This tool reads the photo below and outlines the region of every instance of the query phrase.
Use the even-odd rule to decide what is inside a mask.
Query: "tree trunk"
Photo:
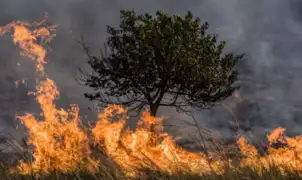
[[[150,104],[150,115],[154,117],[155,117],[158,109],[158,105],[156,105],[152,104],[151,106]],[[155,124],[151,124],[150,131],[154,136],[155,134]],[[152,138],[150,143],[153,145],[157,144],[156,143],[156,140],[153,138]]]
[[[152,104],[151,106],[150,104],[150,115],[154,117],[155,117],[158,109],[158,105],[156,105]],[[151,132],[155,132],[155,124],[152,124],[150,130]]]
[[[153,104],[151,105],[150,106],[150,115],[152,116],[156,116],[157,111],[158,109],[158,105],[154,104]]]

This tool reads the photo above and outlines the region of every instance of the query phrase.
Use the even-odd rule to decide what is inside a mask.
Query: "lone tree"
[[[104,46],[109,48],[102,52],[100,57],[93,56],[89,50],[88,46],[83,42],[83,46],[89,58],[88,62],[94,73],[86,74],[81,79],[85,85],[93,88],[94,92],[86,93],[85,96],[91,100],[96,100],[100,102],[100,105],[116,104],[125,106],[139,114],[144,107],[148,107],[151,115],[155,116],[160,106],[174,107],[179,111],[188,112],[190,107],[201,109],[207,108],[224,99],[231,95],[238,87],[236,83],[238,73],[235,67],[238,61],[243,58],[243,54],[224,53],[225,41],[217,42],[217,34],[205,34],[209,26],[208,23],[201,24],[199,18],[194,18],[190,11],[184,18],[178,15],[169,16],[161,11],[157,11],[155,16],[148,14],[137,15],[134,11],[121,10],[121,21],[118,28],[107,26],[107,32],[109,35],[108,39]]]

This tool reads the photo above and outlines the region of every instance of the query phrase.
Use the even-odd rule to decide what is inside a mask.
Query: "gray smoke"
[[[243,52],[247,53],[247,60],[240,65],[244,84],[240,92],[243,101],[230,99],[224,103],[232,107],[235,118],[224,106],[218,106],[213,109],[195,113],[195,117],[201,125],[211,129],[224,137],[234,136],[237,126],[234,120],[237,120],[244,131],[253,137],[261,137],[266,133],[266,129],[271,129],[278,126],[288,127],[289,132],[293,134],[301,132],[302,128],[299,111],[302,105],[301,85],[302,65],[301,57],[302,33],[302,1],[298,0],[219,0],[189,0],[185,1],[175,0],[160,1],[156,0],[151,1],[133,0],[126,1],[82,0],[0,0],[0,26],[15,20],[37,21],[43,18],[44,12],[49,12],[52,22],[59,25],[56,38],[51,44],[53,51],[48,57],[47,73],[56,83],[61,92],[61,98],[57,105],[64,107],[74,103],[79,104],[82,115],[90,115],[88,119],[94,116],[87,108],[93,104],[82,96],[88,89],[79,85],[74,79],[74,73],[77,67],[84,63],[85,55],[76,40],[82,34],[90,45],[96,49],[101,47],[106,36],[106,25],[117,25],[119,21],[119,9],[134,9],[140,13],[147,12],[153,13],[159,9],[172,13],[183,14],[190,10],[204,21],[208,21],[211,26],[211,32],[218,33],[221,39],[228,41],[228,51]],[[32,63],[19,55],[19,50],[13,45],[9,36],[0,37],[0,130],[12,133],[18,137],[23,136],[23,130],[14,130],[11,126],[14,122],[14,112],[21,114],[26,111],[38,113],[40,109],[33,97],[29,97],[25,94],[34,88],[34,69]],[[181,120],[191,121],[191,118],[183,114],[176,114],[173,109],[161,109],[161,113],[170,117],[167,123],[177,123]],[[22,85],[18,90],[14,86],[14,81],[23,78],[29,79],[27,85]],[[176,133],[192,131],[182,126]]]

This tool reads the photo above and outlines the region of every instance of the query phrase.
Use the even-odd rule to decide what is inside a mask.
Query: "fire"
[[[31,23],[19,21],[16,21],[8,24],[0,28],[0,36],[12,30],[13,30],[12,39],[13,37],[13,42],[20,47],[22,55],[27,57],[34,61],[36,61],[36,67],[37,71],[38,71],[44,75],[44,64],[46,64],[45,58],[46,54],[46,50],[43,46],[44,44],[49,42],[55,37],[55,33],[52,33],[56,30],[55,29],[56,26],[46,26],[45,28],[45,22],[46,22],[48,18],[47,14],[46,14],[44,19],[40,22]],[[34,30],[30,30],[30,28],[35,28]]]
[[[241,153],[246,157],[241,160],[241,166],[247,166],[258,170],[260,174],[262,170],[267,169],[274,168],[278,168],[281,170],[287,169],[296,170],[302,175],[302,136],[297,136],[293,138],[288,137],[284,135],[286,128],[276,128],[271,134],[267,136],[269,144],[267,151],[267,155],[263,156],[259,155],[255,147],[247,143],[246,139],[240,138],[237,142],[240,148]]]
[[[56,171],[67,173],[68,172],[74,172],[86,168],[85,159],[89,160],[90,151],[89,147],[88,138],[84,131],[79,126],[79,110],[76,105],[72,105],[70,110],[66,111],[62,109],[57,109],[53,103],[53,101],[58,93],[58,92],[53,81],[48,79],[39,84],[37,94],[37,99],[41,106],[43,113],[44,121],[39,121],[31,114],[27,114],[24,116],[18,117],[29,130],[29,139],[28,143],[34,146],[34,161],[30,163],[21,162],[18,168],[21,173],[28,174],[32,172],[41,174],[45,174]]]
[[[13,41],[21,50],[21,54],[32,60],[35,64],[37,75],[37,80],[36,91],[29,93],[35,95],[37,101],[40,105],[42,112],[39,118],[30,113],[16,117],[28,128],[28,144],[33,146],[33,155],[34,159],[30,162],[22,161],[17,166],[16,171],[22,174],[32,174],[41,175],[53,172],[61,172],[66,173],[82,171],[87,171],[94,173],[97,169],[100,162],[92,158],[90,145],[97,147],[106,153],[111,159],[115,161],[126,174],[130,176],[138,176],[142,168],[148,168],[173,174],[174,173],[184,172],[200,174],[205,174],[214,172],[219,174],[224,172],[225,164],[230,162],[227,160],[223,160],[218,155],[211,157],[202,153],[197,153],[189,152],[176,145],[172,137],[162,131],[163,128],[157,123],[163,120],[158,117],[153,117],[147,112],[142,113],[142,117],[134,131],[125,128],[127,117],[127,109],[116,105],[111,105],[104,109],[99,115],[96,125],[90,129],[92,138],[91,142],[87,132],[85,132],[81,126],[81,121],[79,115],[79,109],[77,105],[71,105],[70,110],[58,109],[54,103],[59,98],[60,93],[55,84],[45,73],[45,69],[47,50],[45,47],[55,36],[55,26],[51,26],[47,25],[47,16],[40,22],[30,23],[26,22],[16,21],[6,25],[0,28],[0,35],[4,35],[5,33],[12,32]],[[260,156],[256,148],[248,143],[246,139],[242,137],[238,139],[237,143],[243,156],[240,163],[242,167],[251,167],[260,172],[264,169],[268,169],[273,165],[281,168],[290,167],[298,170],[302,173],[302,136],[291,138],[284,136],[285,129],[281,128],[276,128],[268,137],[269,145],[268,154],[264,156]],[[273,146],[277,142],[287,143],[277,149]],[[150,129],[155,124],[156,134]],[[19,84],[19,81],[15,81],[16,88]],[[235,93],[234,96],[240,96]]]
[[[35,95],[37,100],[41,107],[43,120],[39,121],[33,114],[27,113],[26,115],[17,117],[27,128],[29,132],[28,137],[29,137],[28,144],[34,146],[33,155],[34,159],[33,162],[27,162],[21,161],[17,168],[19,173],[26,174],[33,172],[37,174],[46,174],[55,171],[66,173],[81,170],[87,166],[91,169],[91,164],[98,164],[90,158],[91,151],[89,147],[89,142],[87,134],[80,127],[79,110],[77,105],[72,105],[70,110],[57,109],[54,101],[59,97],[59,92],[54,82],[46,76],[44,68],[46,61],[45,59],[47,50],[43,46],[54,37],[55,26],[46,26],[46,19],[37,23],[31,23],[16,21],[0,28],[0,35],[13,31],[13,41],[21,50],[23,55],[35,62],[38,75],[37,80],[36,92],[28,93]],[[146,111],[143,115],[137,129],[133,132],[128,129],[124,131],[125,121],[127,118],[127,110],[119,106],[111,105],[99,114],[99,120],[96,125],[91,130],[94,140],[94,145],[101,148],[129,175],[135,175],[141,167],[154,167],[158,170],[165,171],[171,173],[183,171],[188,171],[198,173],[204,173],[211,172],[213,168],[217,171],[221,172],[221,165],[216,162],[209,162],[207,157],[201,153],[190,153],[178,147],[170,136],[160,131],[161,127],[157,127],[157,133],[153,134],[150,130],[151,125],[161,121],[161,118],[151,116]],[[116,115],[117,121],[111,123],[111,119]],[[151,144],[151,140],[157,144]],[[16,81],[17,86],[20,81]]]
[[[39,121],[33,114],[27,113],[26,115],[17,117],[28,129],[29,133],[28,138],[28,144],[33,145],[34,149],[33,155],[34,161],[29,163],[21,161],[17,168],[19,173],[24,174],[34,173],[37,174],[45,174],[56,171],[63,172],[73,172],[84,168],[85,160],[92,162],[89,156],[90,152],[88,137],[85,133],[79,126],[79,110],[76,105],[72,105],[68,111],[61,109],[57,109],[54,102],[59,95],[59,92],[54,82],[45,75],[44,66],[46,63],[46,50],[43,46],[51,40],[54,36],[55,26],[45,26],[46,18],[42,21],[37,23],[29,23],[17,21],[9,24],[0,28],[0,36],[12,30],[13,32],[13,42],[21,49],[22,55],[27,57],[35,62],[38,75],[37,80],[36,92],[28,93],[35,95],[37,100],[41,107],[43,120]],[[16,82],[16,87],[18,84],[16,80]]]
[[[127,129],[123,131],[125,125],[125,121],[127,117],[126,110],[116,105],[112,105],[105,109],[104,112],[99,114],[99,120],[96,125],[92,130],[95,141],[95,145],[105,150],[110,157],[129,175],[134,176],[139,173],[140,168],[147,167],[173,174],[179,172],[188,172],[200,174],[211,173],[213,170],[218,173],[223,171],[222,170],[223,165],[219,160],[211,162],[208,159],[203,153],[193,153],[183,150],[175,144],[172,138],[165,133],[158,133],[154,135],[150,130],[152,124],[161,120],[159,117],[152,117],[149,113],[144,112],[135,131],[133,132]],[[111,122],[112,117],[117,116],[117,121]],[[151,143],[153,138],[156,143],[155,145]]]

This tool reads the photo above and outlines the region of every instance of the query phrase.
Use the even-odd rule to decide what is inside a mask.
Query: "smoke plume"
[[[245,61],[240,64],[241,78],[243,85],[239,93],[241,99],[232,98],[224,102],[225,106],[218,106],[202,112],[195,112],[194,116],[200,125],[212,129],[220,135],[226,137],[235,136],[239,123],[242,132],[255,139],[261,137],[269,130],[278,126],[286,127],[291,135],[302,131],[302,95],[301,91],[302,87],[302,62],[300,58],[302,54],[300,50],[302,43],[302,2],[298,0],[268,0],[264,1],[258,0],[203,0],[199,1],[193,0],[182,1],[178,0],[154,1],[131,0],[127,1],[117,0],[113,1],[97,0],[33,0],[29,1],[19,0],[1,0],[0,5],[0,26],[16,20],[38,21],[43,17],[44,12],[48,12],[52,21],[58,25],[57,36],[51,45],[52,51],[47,58],[49,60],[46,71],[56,83],[61,92],[61,98],[58,105],[64,107],[74,103],[79,104],[82,116],[92,120],[95,114],[87,109],[94,105],[83,97],[84,92],[90,91],[85,87],[81,86],[75,81],[74,76],[78,66],[84,65],[86,56],[77,41],[82,33],[90,46],[96,49],[101,48],[106,36],[106,25],[118,25],[119,19],[119,10],[124,9],[133,9],[140,13],[148,12],[153,13],[159,9],[169,13],[185,14],[189,9],[196,16],[210,23],[210,32],[219,34],[221,39],[228,41],[227,50],[240,53],[244,51],[247,55]],[[0,37],[0,131],[11,133],[18,138],[23,136],[23,129],[15,130],[12,125],[16,123],[14,117],[16,113],[21,114],[27,111],[39,113],[39,107],[32,96],[27,96],[27,92],[34,89],[34,66],[19,55],[19,51],[12,43],[9,36]],[[177,124],[181,125],[170,132],[186,134],[189,129],[180,124],[181,120],[192,121],[191,117],[181,114],[176,114],[173,109],[165,109],[161,108],[159,113],[169,117],[167,124]],[[15,80],[23,81],[16,90],[15,86]]]

